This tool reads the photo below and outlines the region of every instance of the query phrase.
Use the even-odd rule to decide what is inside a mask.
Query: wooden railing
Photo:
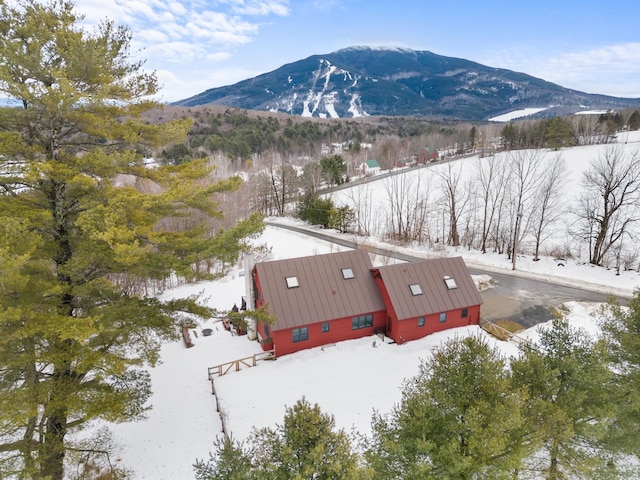
[[[275,347],[273,349],[255,354],[249,357],[246,357],[228,362],[212,367],[208,367],[208,377],[211,381],[214,376],[222,376],[232,371],[239,371],[243,366],[250,367],[256,366],[257,362],[261,360],[271,360],[276,358]]]
[[[229,439],[229,435],[226,426],[226,416],[222,410],[216,392],[214,380],[215,376],[221,376],[231,371],[235,365],[235,371],[239,371],[242,366],[253,367],[251,366],[256,366],[259,360],[269,360],[277,358],[276,357],[275,347],[273,349],[255,354],[251,356],[224,363],[213,367],[208,367],[208,378],[211,384],[212,393],[215,397],[216,401],[216,410],[219,414],[221,421],[222,433]]]

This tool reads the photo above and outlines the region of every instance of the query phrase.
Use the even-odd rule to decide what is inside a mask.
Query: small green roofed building
[[[356,169],[357,174],[368,176],[376,175],[380,172],[381,168],[377,160],[373,159],[369,159],[359,165]]]

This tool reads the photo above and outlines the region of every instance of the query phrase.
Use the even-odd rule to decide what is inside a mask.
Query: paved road
[[[476,268],[469,268],[472,275],[489,275],[494,279],[495,283],[494,287],[481,291],[484,302],[482,309],[482,317],[489,320],[509,319],[527,328],[539,323],[553,319],[553,311],[561,306],[563,302],[570,301],[607,302],[609,295],[603,293],[559,284],[548,281],[543,281],[484,270]],[[320,230],[301,228],[291,225],[267,222],[268,225],[293,231],[350,248],[362,248],[362,246],[350,240],[327,234]],[[426,258],[368,245],[367,250],[378,255],[385,256],[408,262],[420,261]],[[625,304],[627,299],[623,297],[617,297],[620,303]]]

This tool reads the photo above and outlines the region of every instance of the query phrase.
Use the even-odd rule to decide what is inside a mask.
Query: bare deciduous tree
[[[577,220],[573,233],[589,245],[589,263],[602,266],[605,258],[615,244],[621,240],[623,236],[638,219],[638,208],[640,200],[640,160],[638,152],[626,156],[624,150],[610,145],[592,162],[590,168],[583,173],[582,184],[584,191],[579,200],[576,214]]]
[[[530,226],[531,216],[529,212],[533,209],[534,197],[542,178],[540,174],[542,159],[541,149],[528,149],[509,152],[509,161],[511,173],[510,187],[511,209],[511,219],[513,227],[511,241],[511,257],[513,265],[515,271],[518,250]],[[525,212],[525,207],[529,209]]]
[[[487,245],[495,220],[497,220],[497,213],[501,200],[504,196],[508,183],[510,170],[505,165],[505,156],[496,155],[480,159],[476,165],[475,182],[479,189],[480,202],[478,207],[482,208],[482,223],[480,243],[480,248],[482,253],[486,253]]]
[[[312,161],[305,164],[304,166],[301,180],[303,189],[306,194],[315,195],[319,190],[322,184],[323,179],[322,176],[323,173],[321,164],[317,161]]]
[[[272,190],[272,194],[271,198],[276,209],[278,215],[284,215],[285,211],[285,206],[288,199],[297,194],[297,188],[299,184],[299,180],[296,172],[288,161],[282,156],[278,154],[268,154],[266,157],[266,166]]]
[[[384,180],[388,201],[389,208],[387,212],[387,233],[392,238],[405,241],[409,241],[421,238],[425,234],[422,230],[425,224],[429,194],[429,182],[424,181],[425,174],[421,173],[415,176],[401,174],[392,176]]]
[[[443,207],[446,212],[449,223],[449,230],[447,243],[455,247],[460,245],[460,235],[458,229],[458,223],[469,200],[469,184],[461,182],[462,174],[462,163],[458,162],[456,168],[452,162],[447,163],[446,170],[437,173],[441,181],[440,185],[443,192]]]
[[[259,172],[251,176],[248,182],[250,193],[250,201],[252,209],[259,212],[264,215],[268,216],[277,215],[278,211],[273,198],[273,190],[270,178],[267,172]]]
[[[371,182],[366,182],[346,190],[351,208],[353,208],[355,216],[356,235],[370,236],[379,226],[375,223],[379,216],[374,211],[374,201],[373,196],[375,191],[371,186]]]
[[[552,225],[556,223],[563,214],[565,209],[562,199],[566,182],[567,167],[565,162],[559,154],[549,161],[545,163],[545,172],[534,199],[533,208],[531,215],[532,223],[532,229],[535,243],[534,254],[534,261],[539,260],[539,252],[541,244],[547,239]]]

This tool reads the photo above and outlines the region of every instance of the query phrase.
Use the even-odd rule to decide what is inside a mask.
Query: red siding
[[[431,262],[429,271],[422,265],[408,265],[397,271],[390,267],[371,269],[371,284],[360,295],[348,294],[340,304],[343,311],[331,310],[337,318],[325,320],[319,313],[330,313],[325,309],[315,309],[313,317],[300,308],[302,301],[309,307],[304,299],[297,299],[293,304],[296,308],[283,308],[283,302],[278,302],[279,297],[272,298],[271,310],[277,303],[281,308],[280,316],[289,315],[292,319],[287,327],[280,323],[270,328],[267,335],[264,325],[258,325],[259,339],[271,338],[272,343],[262,345],[265,350],[275,348],[278,356],[289,354],[306,349],[372,335],[379,329],[399,344],[424,337],[435,332],[479,323],[480,313],[480,304],[466,306],[466,303],[483,302],[461,259],[454,258],[446,260],[439,259]],[[390,286],[385,282],[400,274],[417,276],[425,289],[424,297],[412,297],[407,287],[414,278],[400,279]],[[255,306],[260,307],[269,302],[256,268],[254,270],[255,294]],[[352,330],[352,317],[373,313],[373,327]],[[443,281],[443,274],[453,270],[460,289],[449,292]],[[293,343],[293,329],[308,328],[308,339]],[[326,294],[315,288],[310,290],[314,301],[322,300]],[[446,321],[441,322],[439,309],[448,309]],[[418,318],[424,311],[425,325],[418,327]],[[347,292],[331,290],[332,299]],[[374,298],[367,307],[362,302],[362,297]],[[329,322],[329,332],[323,332],[321,325]],[[465,307],[469,314],[462,319],[462,311]],[[264,278],[265,287],[271,285],[269,279]],[[326,261],[329,257],[325,256],[315,260]],[[288,292],[292,295],[302,292],[302,287],[300,291]],[[398,319],[398,313],[409,318]],[[321,285],[329,283],[316,280]],[[370,312],[359,313],[360,309]],[[447,268],[442,272],[436,269]],[[375,294],[369,292],[372,287]],[[431,301],[424,302],[425,297]],[[396,298],[395,304],[392,297]]]
[[[269,332],[273,342],[273,347],[263,344],[263,349],[267,350],[271,348],[275,347],[277,356],[285,355],[306,349],[334,343],[346,340],[354,339],[373,335],[377,329],[385,330],[386,320],[386,311],[380,311],[378,312],[373,312],[373,327],[369,327],[356,330],[352,330],[352,317],[346,318],[329,320],[329,332],[322,332],[322,326],[323,322],[307,325],[308,331],[308,339],[297,342],[293,342],[293,329],[286,329]],[[264,328],[261,324],[258,328],[263,339],[265,336]]]
[[[418,326],[418,317],[398,321],[395,317],[392,320],[393,324],[392,331],[387,334],[397,343],[401,344],[407,341],[415,340],[440,331],[471,325],[476,325],[479,323],[480,305],[467,307],[468,313],[467,318],[462,318],[462,309],[446,312],[447,316],[445,322],[440,322],[440,314],[425,315],[425,324],[421,327]]]

